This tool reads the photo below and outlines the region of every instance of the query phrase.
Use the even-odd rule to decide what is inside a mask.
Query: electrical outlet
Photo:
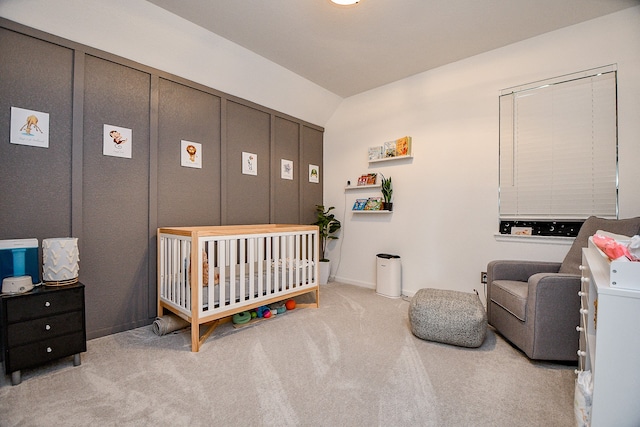
[[[481,272],[481,283],[482,283],[486,284],[487,282],[487,272]]]

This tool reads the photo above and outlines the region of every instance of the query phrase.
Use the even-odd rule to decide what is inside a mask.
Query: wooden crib
[[[319,306],[319,239],[317,226],[266,224],[262,225],[180,227],[159,228],[157,232],[158,242],[158,316],[162,316],[166,309],[191,323],[192,352],[197,352],[202,344],[219,324],[230,319],[234,314],[315,291],[315,304],[298,304],[298,307]],[[200,325],[206,325],[204,333],[200,334]]]

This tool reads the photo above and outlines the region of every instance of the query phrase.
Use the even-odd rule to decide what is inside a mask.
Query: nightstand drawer
[[[67,289],[39,294],[31,295],[27,298],[22,296],[20,297],[7,298],[6,302],[7,321],[10,323],[18,322],[51,315],[82,309],[83,305],[83,288],[80,287],[72,289]]]
[[[79,311],[74,311],[53,316],[17,323],[9,324],[7,330],[7,343],[10,348],[23,345],[31,342],[44,340],[71,333],[83,330],[83,312]]]
[[[33,343],[9,349],[5,362],[7,373],[36,366],[46,362],[86,351],[85,331],[81,331],[75,333]]]

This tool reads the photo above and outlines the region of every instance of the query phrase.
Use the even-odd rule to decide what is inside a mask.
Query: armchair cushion
[[[528,283],[523,281],[503,280],[497,280],[492,282],[491,301],[498,305],[522,321],[526,321],[526,313],[528,289]]]
[[[580,275],[579,267],[581,263],[582,253],[582,248],[587,247],[589,237],[593,235],[599,230],[607,231],[613,233],[628,236],[632,236],[640,233],[640,217],[619,220],[599,218],[600,217],[591,216],[585,220],[581,227],[578,234],[564,259],[560,268],[559,273]]]

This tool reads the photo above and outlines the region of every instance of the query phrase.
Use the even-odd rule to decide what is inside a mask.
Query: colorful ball
[[[285,306],[287,310],[291,310],[295,309],[296,305],[296,304],[295,300],[291,299],[290,299],[286,301]]]
[[[270,310],[267,307],[263,313],[263,317],[268,319],[269,318],[270,318],[272,314]]]

